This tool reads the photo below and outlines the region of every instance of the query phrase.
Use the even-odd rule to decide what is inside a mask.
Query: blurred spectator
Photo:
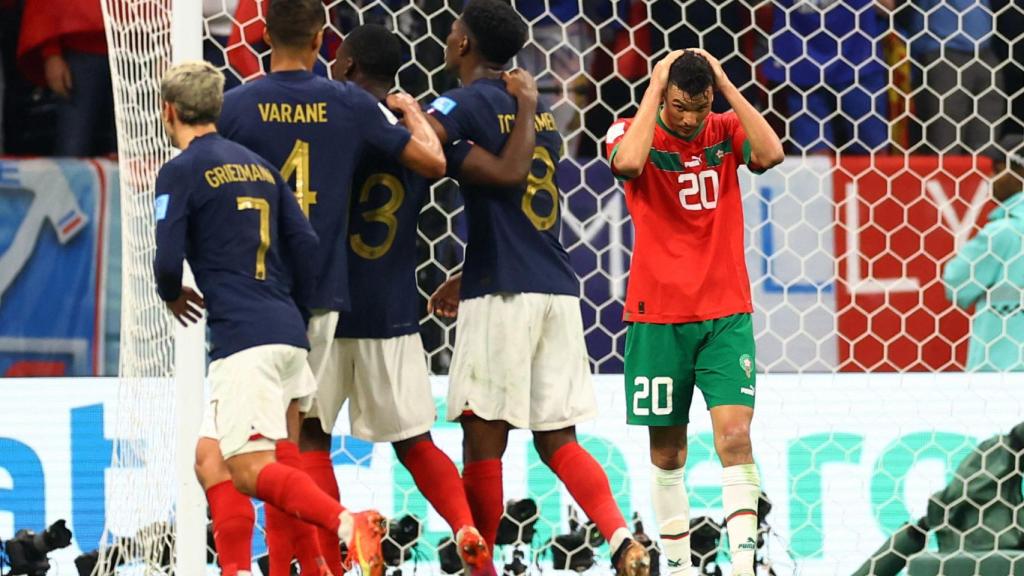
[[[891,6],[900,6],[895,18],[910,46],[911,59],[916,65],[915,88],[924,87],[914,94],[915,115],[922,124],[926,141],[936,152],[970,154],[981,150],[996,140],[995,128],[1007,109],[1006,99],[995,90],[1002,87],[1001,72],[996,68],[999,64],[991,47],[994,24],[989,0],[914,0],[900,4],[893,0],[883,0]]]
[[[789,131],[787,143],[798,152],[837,152],[860,154],[882,150],[888,143],[888,123],[886,93],[888,79],[880,49],[880,41],[886,28],[876,0],[779,0],[773,4],[770,57],[762,67],[762,74],[772,85],[787,87],[783,94]]]
[[[967,370],[988,371],[1024,371],[1024,191],[1024,148],[1021,134],[1014,134],[1003,138],[999,145],[991,148],[989,154],[993,156],[994,172],[991,193],[1000,206],[990,213],[988,223],[947,263],[943,275],[947,298],[963,310],[975,305],[968,348]]]
[[[222,69],[226,66],[226,50],[233,25],[232,16],[236,13],[238,0],[203,0],[203,15],[206,26],[203,43],[203,58],[215,66]],[[229,89],[240,84],[240,77],[228,70],[224,70],[225,76],[225,90]]]
[[[47,87],[58,96],[55,154],[62,156],[89,156],[110,154],[116,151],[112,86],[100,0],[26,0],[18,48],[18,68],[31,82]]]

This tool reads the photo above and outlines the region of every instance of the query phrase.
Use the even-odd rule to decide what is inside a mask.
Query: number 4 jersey
[[[625,321],[663,324],[693,322],[752,312],[750,285],[744,258],[744,225],[737,167],[750,161],[750,145],[736,115],[731,112],[723,114],[711,113],[690,139],[683,137],[666,126],[659,115],[648,159],[641,176],[625,181],[626,203],[634,223],[635,237],[624,314]],[[619,144],[633,119],[622,119],[612,124],[607,134],[606,145],[610,163],[614,158]]]
[[[561,155],[562,141],[551,113],[539,106],[536,117],[536,145],[531,173],[525,186],[504,189],[461,182],[469,229],[469,234],[462,279],[461,298],[466,299],[497,293],[530,293],[579,295],[579,285],[559,236],[561,222],[556,169]],[[517,109],[517,102],[506,90],[503,80],[480,79],[467,86],[450,90],[433,102],[428,110],[445,128],[450,146],[445,148],[449,175],[458,179],[462,164],[473,143],[496,155],[500,153],[511,132]]]
[[[311,309],[349,310],[350,305],[346,251],[345,247],[353,175],[361,158],[374,153],[397,159],[412,135],[369,93],[350,83],[335,82],[306,71],[281,71],[227,91],[218,128],[225,137],[245,145],[279,168],[320,238],[320,250],[310,257],[316,261],[321,280],[312,298],[299,303]]]

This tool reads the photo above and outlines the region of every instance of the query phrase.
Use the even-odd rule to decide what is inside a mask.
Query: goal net
[[[584,442],[604,464],[623,511],[639,514],[649,534],[657,536],[648,504],[646,433],[623,426],[623,301],[634,234],[621,189],[603,159],[604,134],[614,119],[634,114],[653,63],[670,49],[701,46],[721,59],[728,76],[783,137],[786,162],[760,176],[741,169],[748,269],[752,285],[759,400],[754,426],[755,452],[771,503],[759,556],[779,574],[851,573],[874,556],[867,573],[883,573],[907,562],[923,573],[970,573],[1019,561],[1013,547],[1019,526],[1003,512],[1020,505],[1019,491],[993,489],[987,502],[1002,512],[982,514],[978,491],[1012,482],[1021,445],[1010,431],[1024,412],[1006,370],[1023,347],[1021,261],[991,238],[979,250],[971,242],[988,223],[1014,224],[1022,210],[1010,203],[996,211],[992,196],[998,170],[1019,169],[1024,45],[1021,7],[1008,1],[915,2],[805,0],[704,2],[671,0],[563,1],[513,1],[529,24],[530,40],[515,62],[534,74],[567,146],[558,168],[565,244],[581,280],[585,330],[601,408],[599,422],[579,429]],[[126,236],[143,245],[125,251],[139,295],[126,301],[121,362],[139,376],[164,377],[171,348],[169,327],[146,277],[150,259],[149,179],[167,153],[150,103],[169,49],[167,36],[151,31],[166,14],[167,0],[137,4],[164,7],[138,20],[112,18],[112,65],[115,69],[125,198]],[[539,570],[562,562],[607,565],[607,548],[572,529],[571,501],[529,447],[529,437],[515,435],[506,458],[506,496],[521,501],[509,518],[522,542],[502,547],[500,558]],[[340,41],[358,23],[382,23],[402,36],[406,53],[397,84],[425,104],[457,83],[443,68],[445,38],[462,1],[325,0],[329,24],[317,71],[324,75]],[[396,518],[411,513],[422,522],[407,561],[436,571],[437,548],[447,530],[385,447],[374,448],[345,435],[341,427],[333,455],[347,506],[376,506]],[[262,43],[263,1],[205,0],[203,56],[225,71],[230,86],[257,78],[269,70],[269,47]],[[423,298],[462,262],[466,222],[455,182],[437,182],[421,217],[419,283]],[[688,453],[687,484],[706,559],[729,563],[715,522],[721,522],[719,471],[707,414],[695,405]],[[441,406],[456,325],[424,316],[422,331]],[[440,423],[434,437],[454,459],[461,455],[459,428]],[[148,429],[162,417],[141,404],[134,416]],[[144,499],[162,502],[155,479]],[[987,335],[977,330],[984,314],[991,320]],[[729,109],[720,93],[714,110]],[[109,10],[129,3],[105,0]],[[1001,283],[982,270],[999,270]]]

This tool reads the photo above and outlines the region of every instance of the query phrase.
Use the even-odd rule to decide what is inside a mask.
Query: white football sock
[[[754,463],[724,467],[722,481],[723,503],[730,546],[730,554],[734,576],[754,575],[754,560],[757,538],[757,508],[761,491],[759,474]]]
[[[694,572],[691,561],[689,504],[684,481],[684,468],[673,470],[665,470],[652,465],[651,495],[662,551],[668,564],[668,576],[692,576]]]

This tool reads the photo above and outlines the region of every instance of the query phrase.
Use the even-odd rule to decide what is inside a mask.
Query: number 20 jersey
[[[461,298],[466,299],[499,293],[529,293],[579,295],[579,284],[559,237],[561,223],[556,169],[561,155],[562,141],[550,112],[539,105],[534,121],[537,128],[532,170],[526,185],[513,188],[501,188],[463,183],[461,188],[468,220],[469,233],[462,279]],[[473,143],[496,155],[500,153],[511,132],[517,109],[517,102],[506,90],[502,79],[480,79],[467,86],[450,90],[433,102],[428,110],[445,128],[450,145],[446,149],[449,176],[456,177]]]
[[[411,137],[410,133],[366,91],[350,83],[335,82],[306,71],[281,71],[232,89],[226,93],[218,128],[225,137],[240,143],[262,156],[277,168],[291,186],[320,240],[319,252],[309,256],[316,261],[320,281],[311,299],[298,303],[310,309],[350,310],[347,255],[345,247],[353,176],[361,157],[374,154],[397,158]]]
[[[636,230],[624,314],[625,321],[664,324],[693,322],[752,312],[750,285],[744,257],[744,227],[740,187],[737,175],[737,167],[750,161],[750,145],[735,113],[711,113],[689,139],[667,128],[659,116],[647,162],[641,175],[625,181],[626,202]],[[607,133],[606,144],[609,161],[613,160],[619,144],[633,119],[629,118],[614,122]]]

